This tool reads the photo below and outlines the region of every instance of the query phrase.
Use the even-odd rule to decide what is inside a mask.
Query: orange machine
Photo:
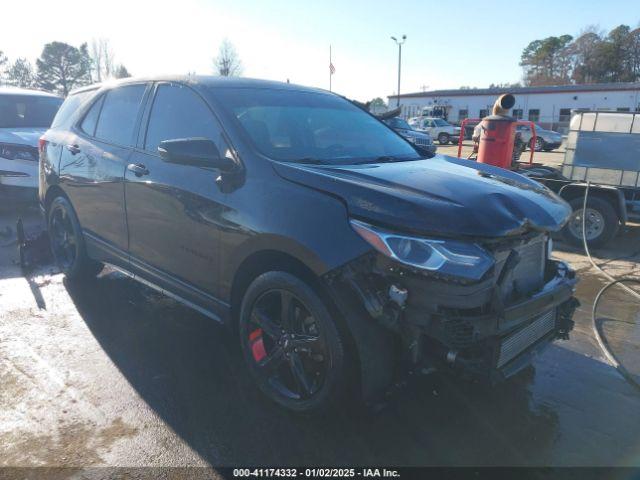
[[[533,141],[535,145],[535,126],[532,122],[524,121],[519,121],[515,118],[508,115],[509,110],[515,105],[515,97],[511,94],[503,94],[496,101],[493,107],[492,114],[482,119],[465,119],[461,125],[461,134],[459,140],[458,158],[460,157],[465,128],[466,124],[470,122],[479,122],[481,126],[481,132],[476,161],[508,169],[512,169],[514,145],[517,125],[525,124],[531,127]],[[533,152],[532,148],[529,164],[532,165]]]

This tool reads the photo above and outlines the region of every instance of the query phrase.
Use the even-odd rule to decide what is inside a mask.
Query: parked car
[[[189,76],[151,79],[128,79],[98,88],[73,91],[64,106],[41,141],[40,200],[46,216],[55,262],[71,282],[95,276],[105,263],[236,330],[249,373],[267,397],[293,411],[310,412],[341,404],[356,394],[370,400],[391,384],[398,367],[421,369],[428,365],[494,380],[509,377],[526,365],[532,353],[557,338],[566,336],[572,325],[574,274],[567,265],[551,257],[550,233],[561,229],[570,214],[570,206],[539,183],[505,170],[444,156],[427,158],[377,119],[340,96],[321,90],[276,82],[231,78]]]
[[[457,142],[460,134],[460,128],[452,125],[442,118],[424,117],[414,117],[408,122],[411,127],[419,131],[425,131],[433,138],[437,139],[440,144],[443,145]]]
[[[37,199],[38,177],[38,139],[48,128],[62,101],[60,97],[45,92],[11,87],[0,87],[0,197],[26,201]]]
[[[431,137],[428,133],[417,131],[411,128],[407,121],[399,117],[395,117],[388,119],[384,119],[383,121],[403,137],[409,141],[420,147],[424,148],[424,150],[431,154],[435,154],[437,147],[433,142]]]
[[[521,134],[522,139],[529,148],[533,148],[537,151],[551,151],[560,147],[562,143],[562,135],[559,133],[551,130],[545,129],[538,124],[535,124],[536,142],[533,146],[533,137],[530,125],[517,125],[516,130]]]

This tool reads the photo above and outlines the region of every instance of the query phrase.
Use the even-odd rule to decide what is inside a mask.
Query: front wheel
[[[603,246],[615,236],[619,228],[619,218],[611,204],[605,200],[597,197],[588,198],[586,213],[586,239],[590,247],[599,247]],[[574,245],[579,247],[583,246],[583,211],[584,201],[582,197],[578,197],[569,202],[573,210],[569,221],[563,230],[563,235],[566,241]]]
[[[345,344],[337,326],[324,302],[308,284],[295,276],[285,272],[269,272],[259,276],[250,285],[242,301],[239,330],[242,351],[252,376],[263,393],[272,400],[292,411],[306,413],[315,413],[335,405],[338,399],[343,397],[347,389],[347,372]]]
[[[71,280],[94,277],[102,270],[103,265],[91,259],[87,256],[80,224],[71,203],[65,197],[57,197],[52,202],[47,211],[47,222],[50,246],[56,263],[64,275]]]
[[[441,145],[445,145],[449,143],[450,139],[450,135],[446,133],[443,132],[443,133],[438,134],[438,141]]]
[[[542,151],[544,148],[544,139],[541,137],[537,136],[534,144],[533,139],[533,137],[530,141],[530,148],[538,152]]]

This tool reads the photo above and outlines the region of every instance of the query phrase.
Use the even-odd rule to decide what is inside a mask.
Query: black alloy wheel
[[[279,394],[292,399],[308,399],[318,392],[324,381],[330,360],[328,351],[321,336],[317,322],[299,298],[285,290],[272,290],[263,294],[255,303],[252,311],[249,340],[254,360],[267,380]]]
[[[70,271],[78,255],[78,241],[70,215],[63,203],[57,202],[52,205],[49,214],[49,233],[52,252],[57,264],[63,272]]]
[[[243,301],[240,323],[241,344],[250,370],[262,391],[271,399],[293,411],[309,413],[327,409],[344,390],[346,375],[344,371],[344,349],[340,334],[323,302],[311,287],[296,277],[284,272],[267,272],[254,281],[248,290]]]
[[[70,202],[65,197],[57,197],[52,202],[47,211],[47,223],[50,246],[55,262],[66,277],[72,280],[77,279],[86,279],[94,277],[102,270],[103,264],[93,260],[87,256],[81,228],[74,210]]]

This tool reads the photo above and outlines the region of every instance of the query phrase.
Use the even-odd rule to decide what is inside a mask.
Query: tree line
[[[90,48],[86,42],[77,47],[65,43],[54,41],[45,45],[40,56],[33,65],[28,59],[21,57],[11,62],[0,49],[0,83],[25,88],[35,88],[53,92],[66,96],[74,88],[111,79],[130,77],[131,75],[125,66],[115,61],[115,55],[107,39],[93,39]],[[236,76],[242,74],[242,64],[233,45],[228,39],[224,39],[219,48],[218,54],[213,60],[213,72],[223,76]]]
[[[570,35],[553,36],[533,41],[523,50],[520,63],[524,70],[523,75],[524,84],[529,86],[623,82],[632,82],[640,80],[640,26],[634,29],[626,25],[619,25],[607,33],[600,31],[595,27],[589,27],[575,38]]]
[[[60,94],[66,96],[75,88],[113,78],[122,78],[132,76],[124,65],[115,63],[115,58],[108,41],[103,39],[91,41],[91,51],[86,43],[76,47],[63,42],[52,42],[45,45],[34,66],[28,59],[21,57],[10,62],[6,55],[0,50],[0,80],[3,84],[26,88],[36,88]]]

